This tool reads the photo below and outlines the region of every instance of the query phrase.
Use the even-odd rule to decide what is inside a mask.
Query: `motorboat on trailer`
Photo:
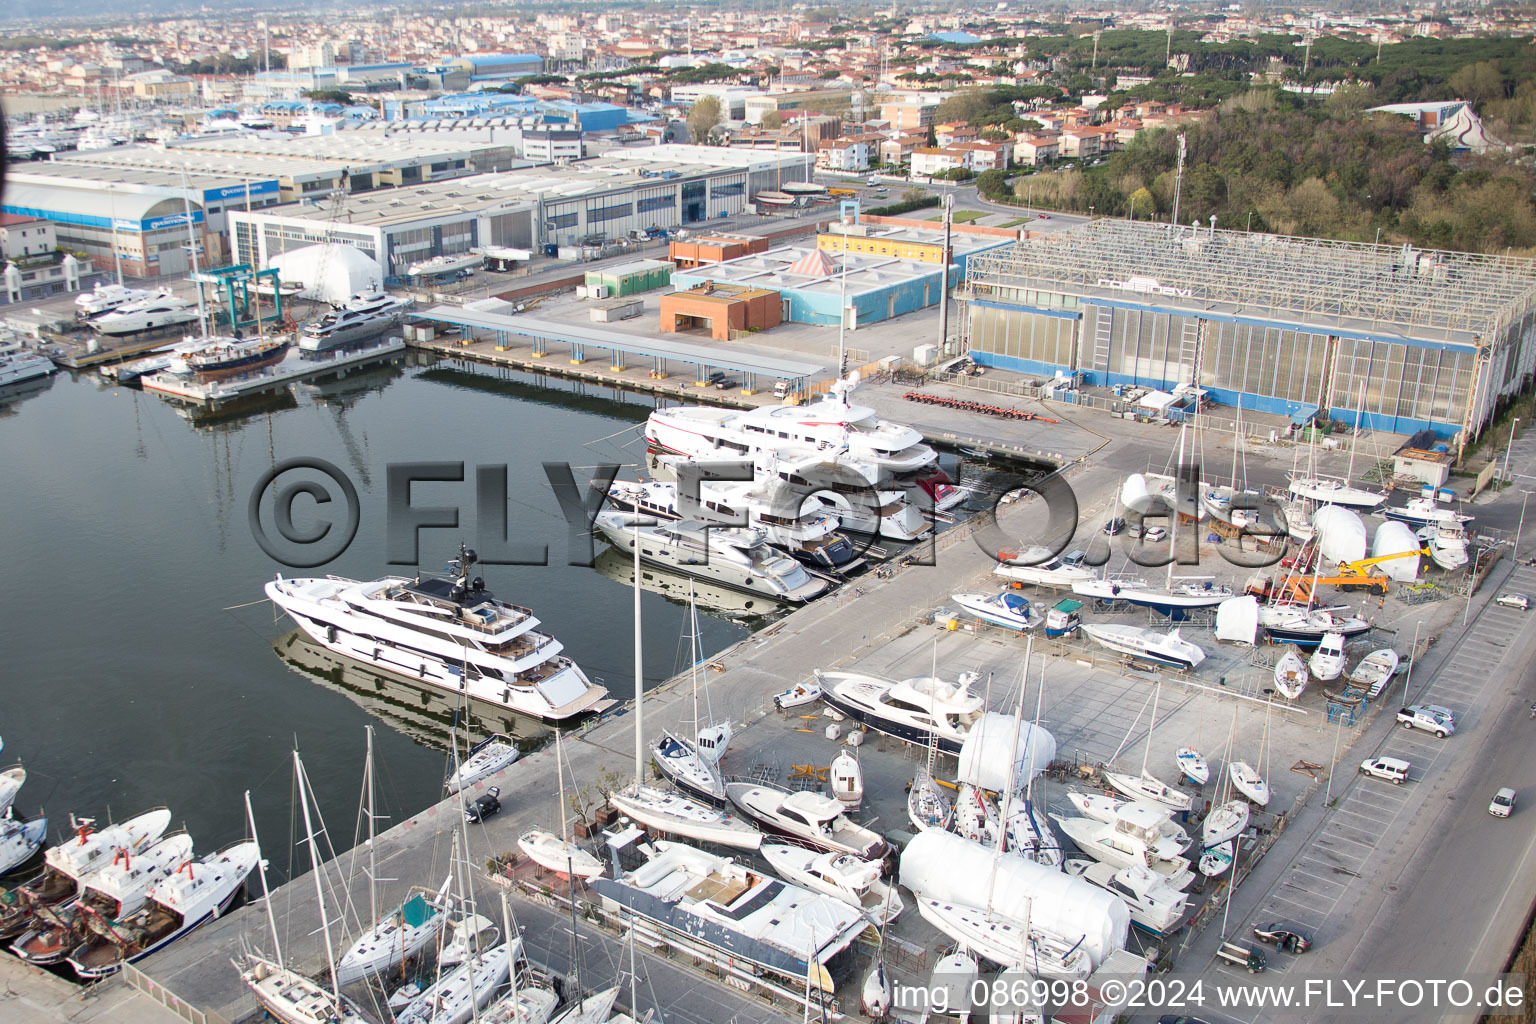
[[[610,803],[623,815],[646,828],[664,833],[735,848],[757,850],[765,837],[751,822],[727,810],[705,804],[669,790],[632,785],[610,795]]]
[[[1070,859],[1063,866],[1067,874],[1083,878],[1121,898],[1129,909],[1132,924],[1155,936],[1161,937],[1176,931],[1184,921],[1188,896],[1169,885],[1162,876],[1147,868],[1135,865],[1118,867],[1096,860]]]
[[[264,591],[315,643],[381,671],[554,723],[610,707],[605,689],[590,682],[577,665],[563,656],[560,641],[535,629],[539,622],[530,609],[498,600],[471,571],[478,559],[474,551],[461,546],[453,577],[386,577],[368,582],[337,577],[278,579],[267,583]]]
[[[996,594],[958,593],[951,595],[953,600],[965,610],[985,622],[1023,632],[1034,628],[1041,623],[1042,617],[1026,598],[1010,589],[1005,589]]]
[[[801,846],[781,843],[765,843],[759,851],[772,868],[789,882],[829,895],[859,909],[878,927],[889,925],[907,906],[895,886],[882,880],[883,861],[864,860],[849,854],[815,851]]]
[[[1206,654],[1200,646],[1182,639],[1177,628],[1165,634],[1147,628],[1117,624],[1085,624],[1081,628],[1084,633],[1101,646],[1141,659],[1145,659],[1188,671],[1196,668],[1205,660]]]
[[[398,324],[412,305],[412,300],[394,298],[381,290],[354,295],[319,318],[305,323],[300,330],[298,343],[300,351],[308,353],[327,352],[380,334]]]
[[[787,710],[821,701],[822,693],[819,683],[813,682],[800,682],[794,684],[784,691],[774,695],[773,700],[774,706],[780,710]]]
[[[695,520],[659,521],[644,515],[608,509],[597,513],[593,524],[616,550],[633,553],[638,534],[641,560],[741,590],[790,603],[806,602],[827,590],[827,580],[809,575],[803,565],[767,545],[762,531],[708,526]]]
[[[780,834],[820,850],[851,855],[866,860],[876,859],[884,854],[887,846],[879,834],[848,819],[840,801],[809,791],[788,791],[769,786],[745,782],[733,782],[726,785],[727,796],[745,817],[768,831]]]
[[[832,708],[872,730],[917,745],[926,746],[935,736],[939,750],[957,756],[964,741],[985,711],[984,699],[969,690],[978,677],[975,673],[964,673],[953,683],[934,677],[917,677],[900,681],[893,681],[860,673],[816,670],[815,675],[822,692],[821,699]]]
[[[776,488],[770,480],[764,487],[752,482],[703,481],[693,514],[725,526],[745,523],[749,528],[762,530],[768,543],[810,567],[827,571],[847,572],[862,563],[856,548],[838,532],[840,520],[834,515],[822,510],[806,512],[800,508],[800,495],[787,488]],[[608,487],[609,502],[617,508],[670,520],[683,519],[674,481],[616,481]]]
[[[142,909],[128,918],[110,918],[91,909],[84,910],[84,923],[93,934],[69,953],[68,962],[82,981],[93,981],[116,973],[122,966],[145,959],[192,931],[226,912],[244,887],[260,856],[256,842],[243,841],[202,859],[184,863],[168,878],[154,884]]]

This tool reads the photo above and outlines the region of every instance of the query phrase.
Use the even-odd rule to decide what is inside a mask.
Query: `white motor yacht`
[[[1423,527],[1417,531],[1417,537],[1425,546],[1436,565],[1448,572],[1460,571],[1469,562],[1468,539],[1464,526],[1454,521],[1440,521]]]
[[[864,860],[878,859],[885,852],[886,844],[879,834],[848,819],[840,802],[811,791],[791,791],[745,782],[727,783],[727,796],[745,817],[768,831],[784,835],[820,850],[850,854]]]
[[[43,354],[23,347],[19,341],[0,340],[0,388],[46,377],[52,374],[56,368],[52,360]]]
[[[1089,568],[1078,565],[1065,565],[1045,547],[1036,546],[1020,551],[1006,551],[998,553],[999,562],[992,572],[1006,579],[1057,589],[1072,589],[1077,585],[1096,579],[1095,573]]]
[[[787,602],[804,602],[822,594],[828,587],[826,580],[809,575],[801,564],[769,546],[760,531],[708,526],[693,520],[658,521],[647,516],[606,509],[595,516],[594,525],[619,552],[633,552],[638,534],[641,560],[741,590]]]
[[[834,897],[861,910],[876,926],[883,927],[895,919],[906,907],[897,889],[881,879],[883,864],[880,860],[863,860],[852,855],[810,850],[801,846],[778,843],[764,843],[760,851],[773,869],[790,882]]]
[[[20,867],[35,856],[42,847],[46,839],[48,820],[45,816],[26,821],[9,818],[0,818],[0,876]]]
[[[325,352],[365,339],[374,337],[397,325],[414,303],[409,299],[399,299],[379,290],[354,295],[319,318],[305,323],[299,333],[299,349],[304,352]]]
[[[90,292],[82,292],[75,297],[76,315],[77,319],[88,319],[118,308],[126,304],[169,294],[164,291],[157,292],[151,290],[130,288],[120,284],[98,282]]]
[[[1077,791],[1070,791],[1067,796],[1081,816],[1112,824],[1116,821],[1122,809],[1134,805],[1147,809],[1160,818],[1159,832],[1163,838],[1176,845],[1179,851],[1187,850],[1192,840],[1186,830],[1171,819],[1176,810],[1164,804],[1150,803],[1140,800],[1121,800],[1107,794]]]
[[[925,746],[936,733],[939,750],[957,756],[965,739],[985,711],[983,698],[970,692],[970,686],[978,677],[973,673],[964,673],[953,683],[934,677],[922,677],[893,681],[860,673],[815,670],[822,700],[835,710],[852,718],[868,728],[913,744]]]
[[[641,825],[659,832],[742,849],[755,850],[761,846],[764,835],[748,821],[726,810],[708,805],[671,791],[631,784],[628,788],[611,794],[610,801],[619,812]]]
[[[1426,526],[1442,523],[1465,524],[1472,521],[1473,517],[1455,510],[1431,497],[1423,496],[1411,499],[1401,506],[1385,506],[1380,510],[1385,519],[1400,521],[1416,530]]]
[[[1115,867],[1102,861],[1071,859],[1064,864],[1065,873],[1086,879],[1122,899],[1129,909],[1132,924],[1155,936],[1162,936],[1172,933],[1183,923],[1187,904],[1187,895],[1169,885],[1162,876],[1144,867],[1136,866]]]
[[[1112,650],[1185,670],[1193,670],[1206,659],[1205,651],[1196,644],[1182,639],[1177,628],[1166,634],[1142,627],[1116,624],[1084,624],[1080,629],[1097,643]]]
[[[1308,661],[1308,667],[1312,675],[1324,682],[1335,680],[1341,675],[1345,666],[1345,639],[1343,634],[1335,631],[1329,631],[1323,635]],[[1277,673],[1277,685],[1279,681]]]
[[[1118,868],[1132,866],[1149,869],[1161,876],[1170,887],[1182,891],[1192,883],[1195,876],[1179,847],[1160,833],[1161,817],[1150,809],[1134,804],[1119,810],[1115,822],[1109,823],[1087,818],[1051,815],[1060,828],[1082,851],[1095,859]]]
[[[265,593],[316,642],[329,649],[422,686],[433,686],[548,721],[560,721],[611,706],[604,689],[590,682],[577,665],[561,655],[561,642],[534,629],[540,622],[529,609],[498,600],[470,570],[477,560],[473,551],[462,547],[454,579],[386,577],[368,582],[339,577],[278,579],[266,584]]]
[[[962,608],[983,621],[1017,631],[1027,631],[1039,625],[1044,618],[1025,597],[1010,589],[1005,589],[995,594],[955,593],[950,596]]]
[[[162,295],[123,304],[89,320],[89,326],[102,336],[117,337],[130,335],[196,322],[201,316],[195,303],[172,295]]]

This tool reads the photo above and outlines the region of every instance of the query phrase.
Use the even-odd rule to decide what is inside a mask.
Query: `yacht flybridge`
[[[548,721],[559,721],[612,706],[605,689],[590,682],[577,665],[561,655],[562,645],[556,638],[536,631],[539,622],[530,609],[498,600],[470,570],[477,560],[474,550],[461,546],[453,577],[388,577],[362,582],[339,577],[278,579],[265,584],[266,595],[318,643],[335,652],[422,685],[437,687]]]
[[[807,406],[768,406],[746,411],[694,406],[659,409],[650,414],[644,433],[649,443],[658,449],[691,458],[726,458],[750,455],[765,449],[789,450],[798,453],[843,453],[872,463],[888,474],[912,473],[934,465],[937,455],[915,428],[878,418],[872,408],[849,403],[848,396],[856,380],[834,382],[832,393]]]

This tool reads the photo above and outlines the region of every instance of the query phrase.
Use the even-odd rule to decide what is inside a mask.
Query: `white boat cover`
[[[1151,497],[1145,477],[1139,473],[1134,473],[1127,477],[1122,487],[1120,500],[1123,508],[1142,515],[1151,509]]]
[[[1371,546],[1371,557],[1375,558],[1407,552],[1419,552],[1421,545],[1412,528],[1403,522],[1389,520],[1376,530]],[[1402,582],[1412,582],[1417,579],[1420,565],[1420,556],[1415,553],[1377,563],[1377,567],[1391,580]]]
[[[1315,511],[1313,517],[1313,532],[1318,541],[1322,558],[1330,562],[1357,561],[1365,557],[1367,548],[1367,530],[1359,515],[1350,509],[1335,505],[1325,505]]]
[[[267,262],[270,269],[278,269],[282,282],[299,282],[305,285],[298,297],[320,302],[342,303],[352,296],[377,290],[382,286],[384,275],[379,263],[355,246],[344,244],[319,244],[303,247],[272,256]]]
[[[1227,599],[1218,605],[1216,617],[1215,636],[1220,641],[1232,641],[1251,645],[1255,642],[1258,625],[1258,599],[1251,594]]]
[[[1000,793],[1007,788],[1009,776],[1009,760],[1014,751],[1012,717],[988,711],[975,725],[962,743],[957,770],[958,781]],[[1045,769],[1056,756],[1056,743],[1051,733],[1028,722],[1021,722],[1018,737],[1016,770],[1013,774],[1015,789],[1020,790],[1035,776]]]
[[[1096,969],[1110,953],[1125,948],[1130,919],[1124,900],[1082,878],[1007,853],[997,859],[997,877],[990,887],[992,907],[1000,914],[1075,943],[1081,937],[1084,949]],[[901,856],[899,881],[920,897],[974,907],[986,907],[994,852],[951,833],[930,830],[911,839]]]

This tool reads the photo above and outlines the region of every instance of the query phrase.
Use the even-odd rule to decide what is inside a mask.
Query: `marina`
[[[399,338],[390,338],[369,345],[333,352],[318,358],[307,357],[301,350],[289,349],[279,362],[264,368],[245,371],[237,376],[211,381],[191,379],[184,375],[161,372],[144,376],[140,382],[145,389],[198,405],[217,406],[251,394],[275,389],[291,383],[391,357],[405,351],[405,342]]]

